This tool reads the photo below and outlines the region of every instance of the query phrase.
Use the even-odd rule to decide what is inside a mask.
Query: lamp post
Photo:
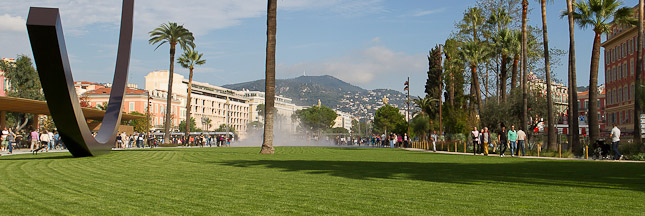
[[[150,98],[151,100],[150,91],[148,90],[146,90],[147,94],[147,99],[146,116],[146,143],[148,143],[150,130],[149,126],[150,124]]]
[[[230,110],[230,101],[228,96],[227,95],[226,106],[226,117],[225,115],[226,121],[226,137],[224,141],[227,145],[228,143],[229,135],[229,131],[230,127],[229,124],[230,118],[229,114]]]

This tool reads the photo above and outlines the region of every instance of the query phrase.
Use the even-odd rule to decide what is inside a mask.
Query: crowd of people
[[[525,156],[526,143],[528,142],[528,137],[523,130],[515,130],[515,126],[513,124],[510,130],[506,130],[506,127],[502,125],[501,130],[497,131],[497,142],[492,142],[491,133],[486,126],[482,129],[478,131],[476,126],[470,133],[473,144],[474,154],[488,155],[490,147],[494,154],[499,149],[499,157],[505,157],[506,151],[510,149],[510,156],[513,157],[519,156],[521,151],[522,156]]]
[[[184,146],[188,147],[195,146],[206,147],[204,146],[213,147],[222,147],[229,146],[233,137],[227,137],[223,135],[208,135],[201,133],[203,134],[188,137],[175,135],[171,136],[170,141],[171,144],[177,146]],[[162,136],[150,136],[148,139],[146,133],[134,132],[132,134],[128,134],[123,131],[116,136],[115,148],[125,149],[132,148],[158,147],[164,141]]]
[[[2,130],[0,138],[0,142],[1,146],[0,151],[5,152],[12,154],[14,149],[18,149],[25,148],[28,146],[30,151],[39,150],[48,151],[56,149],[67,149],[63,143],[59,134],[56,130],[50,131],[43,129],[39,130],[37,129],[19,130],[15,131],[14,129],[5,127]]]

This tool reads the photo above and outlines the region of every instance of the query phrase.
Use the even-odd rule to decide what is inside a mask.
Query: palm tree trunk
[[[571,138],[569,142],[572,147],[574,154],[580,155],[581,150],[579,140],[578,110],[576,71],[575,62],[576,62],[575,53],[575,49],[574,24],[572,0],[567,0],[567,7],[569,23],[569,35],[570,39],[569,54],[569,66],[568,70],[569,84],[569,132]]]
[[[191,66],[189,71],[189,81],[186,104],[186,115],[185,136],[188,137],[189,137],[190,132],[191,118],[191,93],[192,89],[193,71],[193,67]]]
[[[513,61],[511,75],[511,93],[517,88],[521,86],[522,85],[518,85],[518,77],[519,79],[518,72],[518,65],[520,57],[520,55],[519,54],[515,54],[513,58]]]
[[[479,111],[478,113],[481,113],[483,110],[482,100],[481,96],[481,92],[479,82],[477,76],[477,69],[476,65],[471,65],[471,69],[473,78],[472,78],[475,91],[472,93],[476,94],[475,97],[476,98]]]
[[[589,109],[588,114],[589,124],[589,133],[591,141],[593,142],[599,138],[598,109],[597,103],[598,93],[598,76],[599,58],[600,52],[601,32],[596,32],[594,39],[592,53],[590,70],[589,91]]]
[[[176,44],[171,43],[170,46],[170,63],[169,72],[168,91],[166,109],[165,118],[163,144],[169,144],[170,142],[170,131],[172,123],[171,121],[172,99],[172,93],[174,69],[175,50],[175,46]]]
[[[275,69],[276,33],[277,0],[268,0],[267,21],[267,44],[266,51],[265,92],[265,111],[264,132],[262,148],[260,154],[274,154],[273,139],[274,110],[275,96]]]
[[[643,32],[644,6],[645,5],[644,0],[639,0],[639,16],[638,33],[637,52],[637,56],[635,76],[634,101],[634,114],[633,118],[635,139],[638,143],[642,143],[640,125],[640,114],[641,109],[640,98],[641,74],[643,62],[643,55],[642,51],[643,41]]]
[[[499,54],[498,54],[495,61],[496,61],[496,72],[495,70],[496,76],[496,92],[497,102],[499,105],[500,101],[500,89],[499,91],[500,85],[500,75]]]
[[[527,13],[528,1],[524,0],[522,2],[522,77],[523,81],[522,82],[523,92],[522,96],[523,100],[522,101],[522,123],[521,127],[523,131],[527,131],[528,115],[528,91],[527,80],[528,82],[527,75],[527,58],[528,60],[527,51]]]
[[[484,87],[486,91],[485,92],[485,100],[487,104],[488,102],[488,98],[490,93],[489,92],[489,63],[487,60],[486,64],[485,81]]]
[[[550,60],[549,57],[548,36],[547,31],[546,8],[546,4],[545,0],[541,0],[541,6],[543,30],[543,36],[545,63],[547,99],[547,115],[548,123],[547,121],[548,129],[548,145],[551,150],[556,150],[556,130],[554,122],[553,99],[552,95],[551,82]]]
[[[506,54],[502,54],[501,65],[501,71],[500,88],[501,100],[502,102],[506,102],[507,97],[506,90],[507,85],[506,85],[508,77],[507,78],[508,74],[507,67],[508,58]],[[513,85],[511,85],[511,93],[513,90]],[[515,80],[514,77],[513,75],[512,82],[516,81]]]

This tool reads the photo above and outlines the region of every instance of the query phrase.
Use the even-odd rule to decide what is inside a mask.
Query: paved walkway
[[[615,160],[599,160],[576,158],[567,158],[547,157],[525,156],[517,156],[513,158],[535,159],[556,160],[564,160],[585,161],[594,161],[613,162],[617,162],[638,163],[645,163],[645,161],[619,160],[621,161]],[[483,155],[473,155],[473,153],[454,152],[440,151],[434,152],[431,150],[420,149],[414,148],[402,148],[409,151],[425,152],[429,152],[443,154],[461,155],[480,156],[485,156]],[[499,154],[489,154],[488,157],[499,157]],[[506,158],[511,158],[511,156],[507,154]]]

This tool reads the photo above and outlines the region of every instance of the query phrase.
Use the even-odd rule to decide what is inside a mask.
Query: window
[[[584,105],[583,109],[588,109],[588,102],[590,101],[586,100],[584,101]]]
[[[623,64],[622,78],[626,78],[628,73],[627,63],[626,62],[624,63]]]
[[[133,112],[135,109],[135,102],[129,102],[129,112]]]
[[[618,68],[616,75],[615,81],[616,80],[622,79],[621,78],[621,73],[623,69],[622,65],[619,65]]]
[[[622,94],[623,99],[622,102],[624,102],[628,101],[628,91],[627,87],[623,87],[623,96]]]
[[[630,68],[629,75],[631,75],[635,74],[634,61],[633,59],[630,59]]]

